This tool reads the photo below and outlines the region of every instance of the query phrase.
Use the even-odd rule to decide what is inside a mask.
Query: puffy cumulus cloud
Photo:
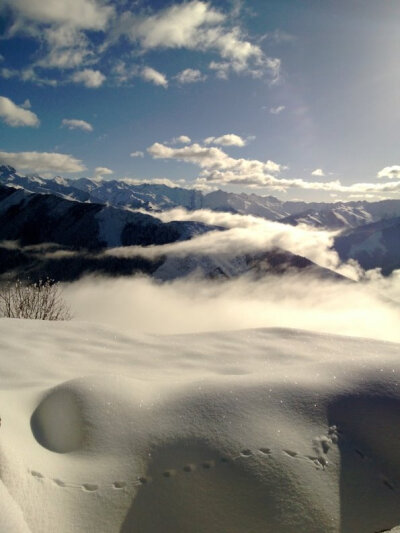
[[[311,173],[312,176],[322,177],[326,176],[325,175],[324,171],[320,168],[314,169]]]
[[[40,122],[36,114],[26,108],[26,105],[19,106],[15,104],[12,100],[6,97],[0,96],[0,119],[4,121],[7,124],[13,127],[26,126],[34,127],[39,126]]]
[[[113,8],[105,2],[101,2],[94,0],[68,0],[68,2],[62,0],[22,0],[3,0],[5,4],[14,12],[17,17],[39,23],[47,24],[68,25],[72,27],[82,28],[94,30],[100,30],[104,28],[114,12]]]
[[[130,153],[130,157],[137,158],[137,157],[142,158],[144,157],[144,153],[141,151],[135,151]]]
[[[183,135],[173,138],[172,143],[175,144],[179,144],[177,143],[184,144],[189,144],[191,141],[190,137],[189,137],[185,135]]]
[[[270,113],[275,115],[279,114],[283,111],[284,111],[286,107],[282,105],[281,106],[271,107],[270,109]]]
[[[84,131],[90,132],[93,131],[93,126],[89,123],[87,121],[76,119],[63,119],[61,125],[71,130],[76,129],[80,129]]]
[[[237,72],[249,72],[255,75],[261,75],[268,69],[276,79],[279,69],[279,60],[267,57],[258,45],[252,43],[244,37],[242,30],[238,26],[232,27],[226,27],[227,16],[214,8],[207,2],[199,0],[193,0],[170,6],[150,15],[136,15],[130,12],[126,12],[121,15],[114,31],[114,39],[126,34],[132,41],[137,41],[144,50],[159,48],[184,48],[202,51],[213,51],[219,54],[222,60],[219,64],[218,70],[226,74],[230,70]]]
[[[400,165],[395,165],[391,166],[385,167],[377,173],[377,177],[379,178],[400,179]]]
[[[269,276],[258,281],[242,278],[221,282],[210,282],[192,279],[182,280],[161,284],[147,277],[113,278],[85,278],[75,283],[64,286],[64,295],[73,311],[76,319],[108,324],[121,330],[158,334],[179,334],[270,327],[286,327],[312,331],[380,339],[400,342],[400,332],[398,326],[400,317],[399,308],[383,298],[367,285],[322,280],[309,276],[292,274],[283,276]]]
[[[160,143],[155,143],[148,148],[149,155],[157,159],[175,159],[181,161],[193,163],[204,169],[201,175],[204,179],[211,181],[230,181],[223,178],[223,177],[231,174],[244,182],[245,173],[254,173],[263,174],[280,172],[282,166],[270,160],[262,162],[256,160],[236,159],[229,156],[219,148],[215,147],[202,146],[196,143],[180,148],[172,148]],[[217,179],[213,179],[213,175],[222,177]]]
[[[213,144],[225,146],[235,146],[242,147],[246,145],[246,141],[238,135],[234,134],[226,134],[219,137],[207,137],[204,141],[205,144]]]
[[[106,167],[96,167],[94,173],[94,178],[100,178],[106,175],[110,175],[114,172],[110,169]]]
[[[321,182],[315,181],[308,181],[300,178],[290,179],[277,176],[285,167],[270,160],[263,161],[231,157],[221,149],[213,146],[203,146],[197,143],[180,148],[173,148],[160,143],[155,143],[147,149],[149,154],[156,159],[172,159],[195,164],[202,169],[197,179],[197,184],[200,188],[205,187],[209,184],[228,185],[238,185],[256,188],[268,188],[273,190],[284,191],[291,189],[298,189],[320,191],[324,191],[328,193],[335,193],[373,195],[391,194],[400,192],[400,182],[392,183],[373,183],[362,182],[344,186],[339,180]]]
[[[0,152],[0,160],[2,164],[7,164],[21,170],[27,170],[35,172],[60,172],[71,173],[80,172],[86,169],[82,162],[70,155],[53,152],[37,152],[18,152],[14,153],[10,152]]]
[[[82,83],[85,87],[90,88],[97,88],[101,86],[107,77],[100,72],[101,71],[89,69],[83,69],[85,70],[75,72],[71,77],[71,80],[76,83]]]
[[[191,48],[199,45],[199,40],[207,29],[225,20],[225,16],[221,13],[213,9],[208,3],[196,0],[167,7],[152,15],[148,16],[135,16],[130,13],[125,13],[125,18],[129,23],[129,35],[132,39],[136,39],[140,40],[142,47],[147,49],[158,48],[182,48],[186,47]]]
[[[177,81],[181,84],[195,83],[205,81],[207,78],[207,76],[202,74],[200,70],[197,69],[187,68],[176,75],[176,77]]]
[[[34,64],[35,67],[64,69],[75,68],[96,61],[95,54],[91,49],[91,44],[85,33],[66,24],[65,26],[57,27],[50,26],[42,30],[42,38],[45,42],[46,54]]]
[[[143,80],[147,81],[159,86],[163,86],[164,88],[168,88],[168,83],[167,79],[165,75],[150,67],[146,66],[141,71],[141,76]]]

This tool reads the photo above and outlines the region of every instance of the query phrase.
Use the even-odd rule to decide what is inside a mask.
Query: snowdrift
[[[400,344],[282,329],[263,329],[234,332],[169,336],[132,335],[101,326],[80,322],[54,323],[1,319],[0,324],[0,532],[44,533],[99,532],[115,533],[376,533],[400,525]]]

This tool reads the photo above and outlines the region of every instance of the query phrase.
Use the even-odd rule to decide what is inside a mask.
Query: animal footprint
[[[249,449],[245,449],[240,452],[241,456],[248,457],[252,455],[252,451]]]
[[[266,455],[270,455],[272,454],[272,450],[269,448],[260,448],[259,451],[261,454]]]
[[[32,470],[31,473],[32,476],[38,479],[43,479],[44,477],[40,472]]]
[[[87,491],[88,492],[93,492],[97,491],[99,487],[98,486],[97,484],[87,483],[86,483],[82,485],[83,490]]]
[[[121,481],[117,481],[113,483],[112,487],[115,489],[122,489],[126,487],[127,486],[126,482]]]

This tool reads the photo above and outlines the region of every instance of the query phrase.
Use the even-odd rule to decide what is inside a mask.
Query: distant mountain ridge
[[[83,248],[95,250],[110,247],[137,245],[153,245],[170,243],[180,240],[186,240],[216,228],[197,222],[185,222],[177,221],[164,223],[153,216],[102,204],[86,203],[70,200],[51,194],[30,193],[23,189],[17,189],[0,185],[0,240],[18,240],[22,246],[52,243],[77,249]]]
[[[355,259],[365,269],[381,268],[384,275],[388,275],[394,270],[400,269],[400,217],[396,217],[382,220],[353,229],[348,230],[337,237],[334,243],[334,247],[342,260]]]
[[[21,188],[0,185],[0,277],[11,279],[28,277],[35,280],[45,277],[60,280],[74,280],[86,273],[103,273],[109,275],[130,275],[134,273],[142,273],[152,275],[157,279],[165,281],[193,275],[200,275],[207,278],[227,279],[246,274],[259,277],[269,274],[280,274],[288,272],[309,272],[321,277],[337,276],[332,272],[318,266],[307,259],[279,249],[244,254],[240,252],[222,255],[211,252],[207,254],[166,254],[162,250],[152,258],[146,258],[139,254],[116,255],[104,253],[105,249],[135,245],[142,246],[166,244],[190,239],[213,230],[224,231],[224,228],[188,221],[164,222],[150,215],[102,204],[81,202],[47,193],[33,193]]]
[[[205,194],[197,190],[149,183],[137,184],[131,183],[127,180],[104,180],[85,178],[60,178],[46,179],[39,176],[20,176],[13,167],[2,165],[0,169],[0,184],[15,187],[21,187],[30,192],[55,194],[64,198],[82,202],[104,204],[115,207],[141,208],[150,212],[182,207],[188,210],[207,209],[245,215],[251,215],[295,225],[302,223],[321,228],[334,229],[347,229],[378,221],[383,218],[400,216],[400,200],[387,200],[375,202],[360,201],[328,203],[318,202],[282,201],[272,196],[261,196],[254,194],[234,193],[218,190]]]

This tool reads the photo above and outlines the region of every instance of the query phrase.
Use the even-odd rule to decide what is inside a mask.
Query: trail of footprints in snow
[[[313,439],[313,448],[316,455],[303,455],[295,451],[288,449],[284,449],[280,450],[283,455],[289,458],[297,460],[307,461],[317,469],[324,470],[328,465],[327,455],[332,445],[336,445],[342,433],[336,426],[330,426],[327,434]],[[28,470],[33,477],[39,481],[50,480],[57,486],[63,488],[75,488],[90,493],[96,492],[101,488],[98,484],[86,482],[81,484],[68,482],[55,478],[47,478],[41,473],[35,470]],[[270,447],[260,447],[256,451],[249,449],[242,449],[239,455],[235,456],[230,459],[226,457],[220,457],[218,461],[222,464],[231,464],[238,459],[249,459],[257,454],[266,457],[271,457],[275,454]],[[118,491],[126,491],[130,486],[132,487],[145,485],[155,480],[153,478],[142,476],[129,483],[125,481],[114,481],[112,484],[101,487]],[[165,470],[159,473],[161,478],[174,478],[180,471],[174,468]],[[217,467],[217,462],[213,460],[201,462],[200,468],[207,471]],[[198,469],[198,465],[191,463],[183,465],[181,471],[185,473],[191,473]],[[395,484],[390,481],[385,477],[381,475],[381,481],[387,488],[393,491],[397,490]],[[354,453],[362,460],[368,460],[368,457],[359,448],[354,448]]]

